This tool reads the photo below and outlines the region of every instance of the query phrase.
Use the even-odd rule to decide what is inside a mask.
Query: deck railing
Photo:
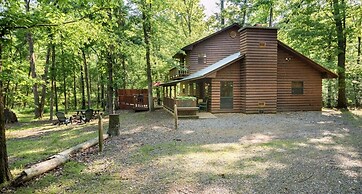
[[[169,72],[169,76],[171,80],[175,79],[179,79],[189,75],[189,73],[188,69],[179,69],[176,67],[174,68],[172,68]]]
[[[172,111],[174,110],[174,108],[175,100],[171,98],[165,97],[164,96],[163,103],[164,107]]]

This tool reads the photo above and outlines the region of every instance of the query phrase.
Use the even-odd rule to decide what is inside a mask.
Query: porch
[[[169,111],[174,112],[174,107],[176,103],[178,108],[178,112],[181,117],[184,115],[196,115],[197,112],[202,111],[206,112],[210,111],[210,104],[211,84],[210,79],[203,79],[190,82],[180,82],[164,84],[163,87],[163,107]]]

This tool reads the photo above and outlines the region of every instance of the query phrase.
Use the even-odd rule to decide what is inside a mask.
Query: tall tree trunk
[[[339,2],[339,0],[333,0],[333,12],[337,35],[338,49],[338,97],[337,108],[347,109],[347,105],[346,92],[345,71],[345,65],[346,55],[345,57],[346,50],[345,17],[345,8],[344,1]]]
[[[11,176],[8,163],[8,158],[6,145],[5,126],[4,110],[3,87],[3,83],[1,78],[0,81],[0,184],[1,184],[10,180]],[[3,66],[2,61],[2,40],[0,40],[0,74],[2,74],[2,70]],[[1,38],[4,36],[2,35],[0,37]]]
[[[32,34],[29,29],[26,35],[29,48],[29,58],[30,66],[31,76],[34,80],[37,76],[36,71],[35,57],[34,48],[34,42],[32,38]],[[33,94],[34,98],[34,110],[35,118],[40,118],[41,116],[39,108],[39,101],[38,84],[35,82],[32,87]],[[30,0],[25,0],[25,4],[26,12],[28,13],[30,10]]]
[[[9,97],[8,94],[9,94],[10,80],[8,80],[6,86],[4,90],[4,94],[3,99],[4,97],[3,104],[4,102],[4,106],[5,108],[7,104],[8,106],[8,100],[9,102],[8,97]]]
[[[90,89],[89,83],[90,79],[89,81],[89,74],[88,67],[86,59],[86,55],[85,54],[84,49],[80,50],[82,51],[82,55],[84,67],[85,77],[85,82],[87,94],[87,100],[88,110],[91,106]]]
[[[51,53],[52,57],[51,72],[51,87],[50,104],[50,118],[51,122],[53,120],[54,110],[54,105],[55,89],[56,85],[55,84],[56,80],[55,63],[56,65],[55,56],[55,44],[53,43],[51,43]]]
[[[246,3],[247,5],[247,0],[244,0],[243,2],[242,13],[242,17],[241,26],[244,27],[246,23],[246,15],[247,11],[247,7]]]
[[[77,109],[77,100],[76,85],[76,71],[73,71],[73,90],[74,104],[74,108]]]
[[[41,99],[39,107],[40,115],[41,113],[40,118],[44,117],[43,116],[45,103],[46,95],[46,91],[48,79],[48,73],[50,60],[51,48],[51,44],[49,44],[47,49],[46,60],[45,64],[44,73],[42,77],[44,84],[43,82],[42,88]]]
[[[224,12],[224,0],[220,0],[220,17],[221,25],[224,26],[225,25]]]
[[[359,66],[361,59],[361,37],[358,37],[357,53],[357,63]]]
[[[149,111],[154,111],[154,106],[153,102],[152,89],[153,86],[152,81],[152,73],[150,57],[150,41],[151,25],[150,18],[151,4],[146,5],[148,4],[145,1],[144,3],[142,17],[143,15],[143,28],[144,38],[146,50],[146,60],[147,70],[148,90],[148,103]],[[150,6],[149,7],[149,8],[146,7]]]
[[[34,79],[36,79],[37,75],[36,76],[35,60],[34,45],[31,32],[28,32],[27,35],[27,39],[29,47],[29,58],[31,73],[31,77]],[[38,84],[36,83],[34,83],[32,88],[34,99],[34,110],[35,118],[40,118],[39,101]]]
[[[86,107],[85,93],[84,78],[83,66],[82,65],[80,66],[81,70],[81,74],[80,79],[81,85],[81,89],[82,97],[81,95],[82,101],[82,109],[85,109]]]
[[[62,42],[61,45],[61,53],[62,55],[61,60],[62,64],[63,78],[63,87],[64,103],[64,111],[66,115],[68,112],[68,107],[67,96],[67,92],[66,77],[67,79],[66,67],[64,59],[65,55],[64,54],[64,50]],[[61,34],[61,40],[63,43],[63,37]]]
[[[123,56],[122,59],[122,66],[123,74],[122,78],[123,84],[123,89],[126,89],[127,83],[126,84],[127,80],[127,73],[125,61],[125,56]]]
[[[18,89],[18,83],[16,83],[14,88],[13,91],[14,95],[15,93]],[[11,109],[14,109],[15,104],[15,100],[13,100],[11,105]]]
[[[108,52],[107,61],[107,69],[108,75],[107,98],[108,112],[109,114],[113,114],[114,112],[113,95],[114,95],[113,82],[113,56],[112,58],[113,50],[113,45],[111,45]]]
[[[105,111],[105,102],[104,104],[105,100],[105,94],[104,79],[103,74],[101,74],[101,102],[102,110]]]
[[[59,107],[58,94],[57,82],[55,79],[54,84],[54,89],[55,99],[54,97],[55,101],[55,105],[56,111],[57,113],[59,111]]]
[[[100,94],[101,80],[99,75],[96,77],[98,78],[97,91],[97,109],[98,109],[100,104],[101,98]]]
[[[361,88],[358,86],[362,85],[360,83],[360,78],[357,74],[356,76],[356,83],[353,83],[353,85],[355,93],[355,103],[356,107],[360,107],[361,105],[359,99],[360,101],[360,94]],[[361,37],[358,37],[357,42],[358,42],[357,45],[357,65],[361,64],[360,63],[361,57]]]
[[[269,27],[272,27],[274,25],[272,24],[273,18],[273,6],[271,3],[269,13]]]

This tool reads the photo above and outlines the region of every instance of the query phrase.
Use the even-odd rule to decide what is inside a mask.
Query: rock
[[[5,123],[13,123],[18,122],[18,120],[16,114],[11,110],[7,108],[4,109]]]

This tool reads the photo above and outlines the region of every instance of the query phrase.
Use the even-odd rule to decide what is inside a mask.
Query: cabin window
[[[231,81],[221,81],[220,84],[220,109],[233,109],[233,82]]]
[[[304,85],[303,81],[292,81],[292,94],[296,95],[303,94],[304,92]]]
[[[206,64],[206,54],[204,53],[199,53],[198,56],[198,64]]]

